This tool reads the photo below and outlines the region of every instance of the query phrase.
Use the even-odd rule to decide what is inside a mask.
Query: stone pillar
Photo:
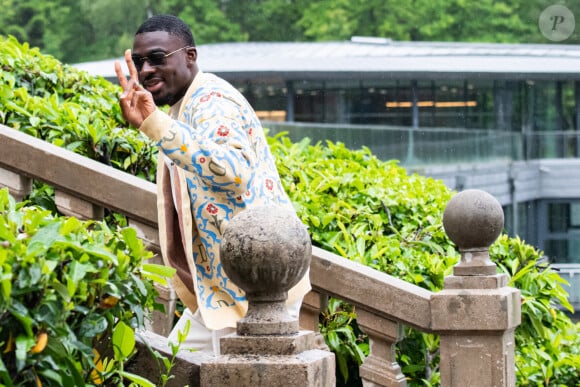
[[[520,291],[507,286],[507,274],[497,274],[497,267],[489,258],[489,247],[500,234],[503,227],[504,218],[501,206],[494,197],[481,190],[466,190],[454,196],[447,205],[443,217],[443,225],[448,236],[457,246],[461,254],[461,260],[454,268],[453,275],[445,279],[444,290],[432,296],[432,329],[440,335],[440,357],[441,385],[451,387],[487,387],[491,386],[502,387],[515,386],[514,343],[514,329],[521,323]]]
[[[311,256],[311,242],[305,227],[292,211],[278,206],[266,205],[246,210],[234,217],[225,230],[220,247],[220,255],[223,267],[229,278],[247,293],[248,313],[237,324],[237,333],[221,338],[221,355],[201,364],[200,385],[207,387],[237,386],[292,387],[315,386],[330,387],[335,385],[335,365],[334,354],[315,348],[315,332],[299,330],[298,320],[289,315],[285,305],[288,290],[298,283],[309,267]]]

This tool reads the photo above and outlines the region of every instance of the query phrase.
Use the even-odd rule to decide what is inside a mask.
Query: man
[[[225,227],[234,216],[248,207],[270,203],[291,207],[291,203],[283,189],[260,123],[252,108],[242,95],[227,82],[212,74],[199,70],[194,39],[188,26],[178,18],[170,15],[157,15],[146,20],[139,28],[134,37],[133,51],[128,50],[124,53],[130,77],[126,79],[119,62],[115,63],[115,70],[123,90],[120,99],[120,105],[125,119],[157,143],[159,150],[157,178],[160,241],[164,263],[177,269],[172,285],[187,308],[170,335],[173,341],[188,320],[192,324],[185,346],[219,353],[218,338],[235,330],[235,324],[248,311],[244,293],[227,278],[220,264],[219,245]],[[288,304],[292,306],[291,310],[296,317],[302,298],[311,288],[307,274],[289,293]],[[170,104],[169,115],[156,107]]]

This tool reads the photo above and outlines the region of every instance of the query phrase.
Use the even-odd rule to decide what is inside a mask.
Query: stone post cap
[[[247,314],[238,324],[238,334],[254,335],[269,334],[289,334],[298,332],[298,321],[290,319],[285,306],[288,291],[302,279],[310,265],[312,250],[311,241],[306,227],[291,209],[277,205],[262,205],[250,208],[236,215],[226,227],[220,246],[220,256],[223,267],[230,280],[246,292],[249,305]]]
[[[489,248],[501,233],[504,223],[504,215],[500,203],[491,195],[485,191],[474,189],[470,189],[458,193],[451,199],[444,210],[443,219],[443,224],[445,231],[449,237],[458,247],[461,254],[461,260],[454,268],[454,274],[459,276],[488,275],[496,275],[496,265],[489,258]]]

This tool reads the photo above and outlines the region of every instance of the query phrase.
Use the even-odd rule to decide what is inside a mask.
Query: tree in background
[[[49,15],[54,26],[59,26],[48,31],[44,38],[45,51],[69,63],[122,56],[125,49],[131,47],[135,30],[151,10],[147,3],[141,0],[51,0],[58,3],[57,11]]]
[[[0,5],[5,11],[0,16],[0,35],[14,35],[19,41],[26,42],[67,63],[73,63],[122,56],[124,50],[131,47],[135,31],[148,16],[161,13],[172,13],[182,18],[193,28],[196,39],[200,44],[214,42],[247,40],[248,33],[241,31],[237,24],[229,22],[221,8],[218,0],[198,0],[194,2],[186,0],[50,0],[0,0]]]
[[[354,35],[383,37],[406,41],[457,41],[511,43],[551,43],[544,38],[538,28],[538,18],[543,9],[552,4],[542,0],[511,0],[507,1],[483,0],[477,2],[462,0],[418,0],[401,2],[396,0],[320,0],[310,2],[298,23],[304,30],[304,37],[312,41],[346,39]],[[567,5],[573,13],[580,10],[580,4],[576,1]],[[578,34],[574,34],[566,43],[575,43],[579,41]]]
[[[0,35],[13,35],[20,41],[27,42],[67,63],[73,63],[121,56],[126,48],[131,47],[133,34],[143,20],[152,14],[166,13],[175,14],[191,25],[198,44],[235,41],[311,41],[346,40],[356,35],[383,37],[406,41],[451,41],[521,43],[553,43],[544,37],[538,27],[538,19],[542,11],[555,2],[546,0],[481,0],[476,2],[463,0],[244,0],[0,0]],[[566,6],[580,19],[580,0],[557,1]],[[580,35],[576,32],[563,44],[580,43]]]
[[[298,23],[308,9],[309,4],[318,3],[318,1],[306,0],[246,0],[238,1],[234,0],[228,1],[222,1],[224,5],[223,9],[228,19],[233,23],[239,25],[240,29],[248,34],[248,41],[301,41],[305,40],[304,31],[303,27]]]
[[[58,5],[56,1],[20,0],[0,0],[0,8],[2,11],[0,14],[0,34],[5,35],[13,35],[20,41],[26,41],[32,46],[44,47],[44,43],[43,38],[46,32],[52,28],[48,15],[52,13],[53,9]]]
[[[249,37],[249,32],[241,28],[239,24],[230,21],[224,11],[228,6],[229,0],[199,0],[195,1],[177,0],[162,0],[159,9],[160,13],[166,13],[176,15],[186,22],[192,29],[197,44],[204,44],[218,42],[241,41],[247,41]],[[246,3],[246,1],[234,1],[233,4]],[[264,18],[260,21],[264,24]]]

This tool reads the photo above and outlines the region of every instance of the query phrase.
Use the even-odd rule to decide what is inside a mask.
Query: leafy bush
[[[151,279],[164,275],[171,275],[171,270],[142,262],[153,255],[147,251],[133,229],[110,230],[104,222],[88,221],[83,222],[71,217],[55,217],[47,210],[15,202],[5,188],[0,193],[0,319],[0,381],[7,386],[36,385],[53,386],[94,384],[101,380],[115,380],[122,369],[122,363],[134,351],[134,329],[143,328],[147,312],[159,308],[155,301],[157,294]]]
[[[368,149],[348,150],[341,143],[311,144],[308,139],[293,144],[283,133],[270,140],[270,146],[276,156],[283,183],[293,202],[302,221],[307,225],[316,245],[432,291],[442,291],[444,277],[451,273],[460,256],[442,229],[442,214],[453,193],[440,181],[416,175],[410,175],[394,161],[379,161]],[[519,288],[522,293],[522,323],[516,330],[516,372],[518,385],[575,385],[580,382],[580,348],[579,329],[561,309],[572,310],[562,285],[564,281],[555,271],[540,261],[541,253],[518,238],[501,235],[490,249],[491,258],[510,279],[509,285]],[[438,358],[439,338],[435,335],[422,333],[409,328],[405,338],[397,347],[397,358],[410,385],[439,385]],[[326,314],[322,322],[328,345],[335,350],[343,383],[348,383],[348,364],[361,363],[358,352],[348,348],[358,345],[362,351],[368,353],[368,344],[357,335],[332,334],[333,340],[328,340],[328,331],[341,332],[356,332],[357,327],[352,325],[350,306],[338,307],[332,302],[334,313],[340,313],[335,319]],[[336,338],[348,341],[337,343]]]
[[[92,77],[87,73],[61,63],[53,57],[41,54],[37,48],[30,48],[27,43],[20,44],[14,37],[0,37],[0,123],[129,173],[153,181],[155,177],[157,149],[151,141],[137,130],[127,128],[122,117],[117,96],[121,92],[120,87],[100,78]]]

